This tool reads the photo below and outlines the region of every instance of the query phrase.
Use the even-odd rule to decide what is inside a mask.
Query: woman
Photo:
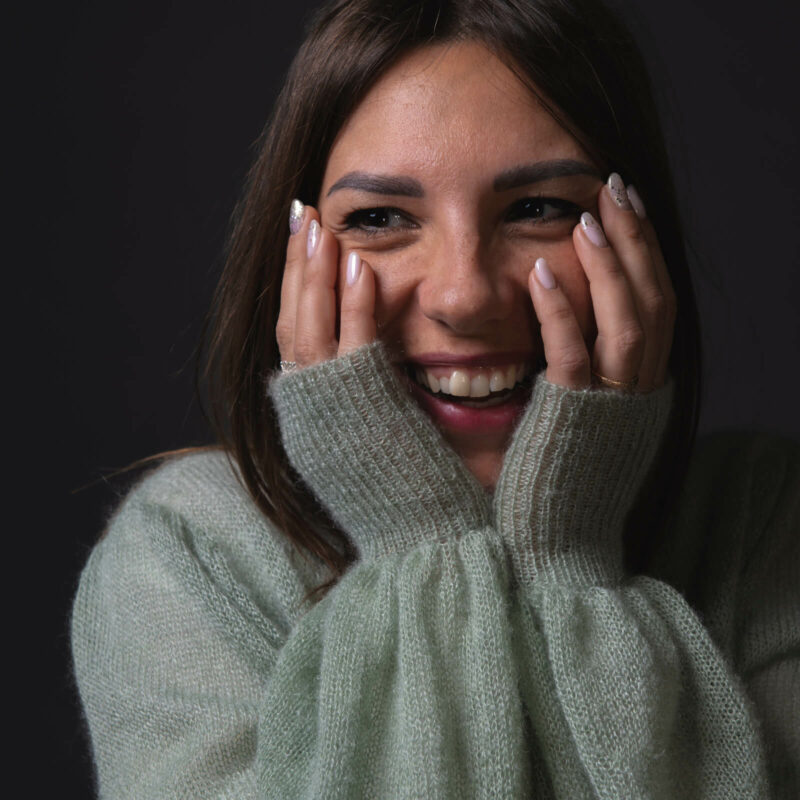
[[[687,463],[694,434],[699,363],[694,305],[666,159],[640,58],[619,24],[594,2],[382,2],[358,0],[323,7],[294,63],[243,197],[217,301],[210,360],[223,452],[203,452],[172,460],[139,484],[119,511],[84,571],[72,621],[76,674],[91,731],[102,797],[736,797],[792,796],[799,759],[792,715],[796,706],[796,453],[762,440],[718,439]]]

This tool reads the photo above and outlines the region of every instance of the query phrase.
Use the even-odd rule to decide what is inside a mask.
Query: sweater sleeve
[[[752,710],[740,680],[684,598],[668,584],[644,576],[626,576],[622,563],[622,527],[659,446],[670,406],[671,385],[648,395],[569,390],[538,380],[530,406],[507,455],[496,496],[497,527],[509,549],[519,587],[515,626],[521,631],[526,646],[520,646],[521,694],[541,736],[543,754],[560,796],[583,796],[572,771],[564,768],[566,751],[583,767],[587,796],[614,797],[766,797],[763,749]]]

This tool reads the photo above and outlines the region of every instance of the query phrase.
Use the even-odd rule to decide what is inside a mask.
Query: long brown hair
[[[639,189],[659,237],[679,302],[670,367],[675,383],[676,404],[662,455],[634,519],[662,523],[682,481],[695,433],[699,401],[700,355],[697,313],[667,156],[643,60],[627,29],[596,0],[334,0],[318,9],[258,144],[258,153],[234,216],[226,265],[214,299],[208,334],[206,367],[211,417],[222,445],[237,464],[247,488],[260,509],[305,554],[312,554],[327,564],[333,577],[319,589],[328,589],[344,572],[355,556],[344,532],[337,530],[291,469],[282,447],[276,417],[265,390],[265,379],[278,367],[279,355],[275,333],[288,232],[288,208],[293,197],[316,205],[328,154],[341,126],[377,79],[401,56],[424,45],[465,39],[481,41],[516,72],[540,98],[547,98],[548,109],[600,163],[619,172]],[[625,544],[630,567],[641,568],[655,539],[629,536]]]

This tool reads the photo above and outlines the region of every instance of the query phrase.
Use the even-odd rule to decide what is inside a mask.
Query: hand
[[[529,277],[529,287],[535,311],[540,322],[547,366],[546,379],[552,383],[578,389],[591,385],[592,371],[615,381],[627,382],[637,378],[636,392],[648,392],[663,385],[666,377],[676,311],[675,295],[653,227],[635,194],[639,214],[634,210],[621,179],[614,173],[599,193],[598,206],[603,229],[586,213],[573,232],[574,247],[588,279],[598,333],[591,354],[587,349],[575,315],[563,291],[557,286],[547,266],[539,261]]]
[[[348,255],[346,274],[341,290],[341,308],[337,307],[337,288],[339,268],[339,245],[332,233],[321,227],[317,210],[305,205],[301,223],[297,232],[290,235],[281,290],[281,299],[276,335],[282,361],[295,362],[298,367],[308,366],[343,355],[376,339],[376,327],[374,318],[375,292],[374,275],[369,265],[354,252]]]

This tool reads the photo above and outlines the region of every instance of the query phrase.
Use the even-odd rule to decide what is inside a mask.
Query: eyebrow
[[[420,182],[415,179],[404,176],[389,176],[360,172],[351,172],[346,174],[341,178],[328,190],[327,197],[339,190],[348,188],[371,193],[419,198],[424,196],[424,191]]]
[[[558,178],[585,175],[602,179],[602,176],[597,168],[587,163],[571,159],[556,159],[515,167],[499,174],[494,180],[493,187],[496,192],[500,192],[554,178]]]
[[[493,187],[496,193],[554,178],[558,178],[585,175],[602,179],[600,172],[590,164],[572,159],[557,159],[518,166],[503,172],[496,176],[493,182]],[[401,196],[416,198],[424,197],[424,189],[418,180],[405,176],[391,176],[355,171],[346,174],[332,185],[327,194],[328,197],[335,192],[347,188],[374,194]]]

